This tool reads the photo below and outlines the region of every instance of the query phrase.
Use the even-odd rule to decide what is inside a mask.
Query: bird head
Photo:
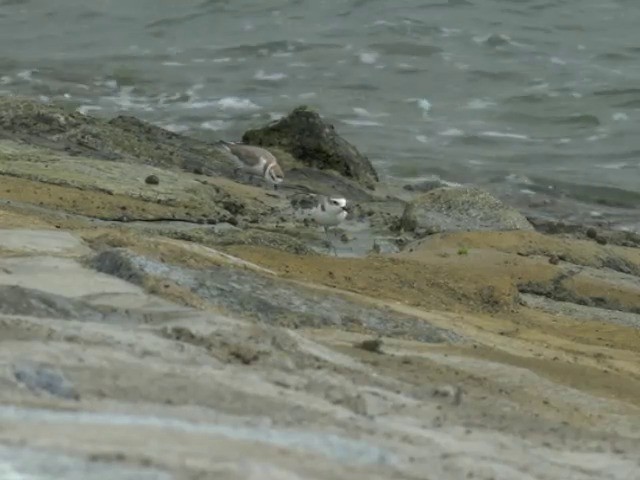
[[[283,182],[284,178],[284,174],[281,168],[278,164],[273,164],[267,169],[266,176],[267,180],[273,184],[277,185]]]

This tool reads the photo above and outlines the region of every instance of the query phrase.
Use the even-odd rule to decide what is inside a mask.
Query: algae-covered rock
[[[360,153],[357,149],[336,132],[334,126],[323,121],[319,114],[304,107],[298,107],[287,116],[276,122],[263,128],[246,131],[242,138],[244,142],[267,147],[279,147],[286,151],[305,164],[318,169],[332,169],[347,177],[355,180],[369,188],[373,188],[379,179],[375,170],[367,158]]]
[[[0,102],[0,134],[5,137],[22,140],[29,144],[42,146],[54,151],[62,151],[69,154],[86,156],[104,160],[120,160],[132,163],[145,164],[166,168],[173,167],[215,175],[229,175],[233,168],[227,157],[214,145],[171,132],[129,116],[120,116],[108,121],[100,118],[88,116],[57,105],[43,103],[20,97],[1,97]]]
[[[417,197],[405,207],[400,223],[402,229],[420,234],[426,234],[449,231],[502,230],[532,230],[533,228],[526,218],[516,210],[505,205],[499,200],[483,190],[473,187],[458,187],[454,188],[437,188]]]

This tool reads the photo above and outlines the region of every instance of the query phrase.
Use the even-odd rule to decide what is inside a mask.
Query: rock
[[[428,180],[417,183],[404,185],[403,188],[404,190],[412,192],[420,192],[425,193],[438,188],[448,187],[447,183],[440,180]]]
[[[70,400],[78,400],[79,396],[72,385],[64,376],[61,372],[53,368],[28,362],[22,362],[13,366],[14,377],[21,383],[28,387],[31,391],[43,391],[54,396]]]
[[[356,344],[356,347],[368,351],[378,353],[382,353],[382,345],[383,343],[381,338],[377,338],[375,339],[370,339],[364,340]]]
[[[19,252],[23,254],[28,253],[32,254],[37,252],[41,254],[45,253],[54,254],[65,256],[81,256],[90,253],[90,249],[77,237],[66,231],[26,229],[0,229],[0,246],[3,250],[8,251]]]
[[[178,134],[169,131],[142,121],[130,116],[119,116],[109,121],[79,113],[57,105],[43,103],[26,98],[5,96],[0,98],[0,133],[4,131],[5,137],[23,141],[35,146],[45,147],[49,150],[72,155],[78,155],[105,160],[117,160],[166,168],[177,167],[191,172],[195,169],[199,169],[208,174],[230,176],[234,168],[225,154],[216,146]]]
[[[225,311],[253,319],[266,324],[298,328],[303,327],[319,328],[330,325],[337,328],[350,328],[352,319],[361,319],[359,328],[377,335],[394,336],[401,334],[419,341],[433,343],[457,341],[457,336],[449,337],[449,332],[431,325],[412,316],[363,305],[329,292],[299,287],[274,276],[223,266],[214,269],[200,270],[196,268],[186,268],[159,262],[153,259],[137,255],[122,248],[104,250],[92,259],[91,264],[96,270],[142,285],[154,278],[169,281]]]
[[[152,174],[152,175],[147,176],[145,179],[145,183],[151,185],[157,185],[160,183],[159,179],[157,175]]]
[[[400,221],[400,227],[406,231],[416,232],[418,235],[452,231],[466,231],[489,230],[493,231],[508,230],[532,230],[533,228],[524,216],[514,209],[507,206],[487,192],[474,187],[456,187],[454,188],[439,188],[419,196],[406,206]]]
[[[319,169],[332,169],[345,176],[354,180],[368,188],[373,189],[379,180],[376,171],[368,159],[364,156],[352,145],[336,133],[333,125],[328,124],[321,118],[319,114],[304,107],[297,107],[289,115],[274,123],[261,129],[249,130],[242,137],[243,142],[266,147],[278,147],[289,153],[304,164]]]
[[[195,218],[206,216],[218,222],[228,221],[239,213],[249,217],[265,217],[279,201],[266,196],[265,191],[247,190],[242,186],[221,178],[212,179],[206,183],[199,181],[191,174],[176,170],[163,170],[159,168],[121,161],[107,161],[81,156],[71,156],[64,153],[55,153],[45,149],[22,145],[8,140],[0,140],[0,175],[10,176],[14,188],[4,194],[5,198],[23,201],[37,196],[46,201],[46,206],[71,213],[107,220],[120,220],[125,209],[128,221],[138,220],[169,219],[193,222]],[[162,188],[150,189],[145,183],[145,179],[164,178]]]
[[[591,239],[596,239],[596,238],[598,234],[596,229],[592,227],[591,227],[586,230],[586,236]]]

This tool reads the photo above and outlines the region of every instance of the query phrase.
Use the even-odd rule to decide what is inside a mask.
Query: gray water
[[[316,108],[373,161],[384,177],[409,182],[437,178],[451,182],[480,184],[524,207],[571,220],[614,222],[617,226],[640,230],[640,4],[635,0],[293,0],[0,0],[0,94],[25,94],[49,101],[63,101],[94,115],[133,114],[167,128],[203,138],[238,139],[247,128],[259,126],[303,103]]]

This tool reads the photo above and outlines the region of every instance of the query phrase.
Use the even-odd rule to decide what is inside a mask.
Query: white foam
[[[375,64],[379,58],[379,54],[375,52],[363,52],[359,54],[359,59],[362,63],[367,64]]]
[[[465,134],[462,130],[455,128],[449,128],[449,129],[439,132],[438,134],[442,136],[453,137],[461,136]]]
[[[343,123],[354,126],[382,126],[382,124],[378,122],[372,120],[354,119],[346,119],[341,121],[343,122]]]
[[[166,61],[161,63],[164,66],[184,66],[185,64],[180,62],[172,61]]]
[[[616,163],[598,164],[595,165],[597,168],[617,170],[625,168],[631,165],[628,164],[630,163],[624,162],[614,162]]]
[[[306,92],[304,93],[300,93],[298,96],[298,98],[303,99],[307,99],[316,97],[318,95],[314,92]]]
[[[222,110],[252,111],[259,110],[261,107],[257,105],[250,100],[249,99],[232,96],[230,97],[225,97],[218,100],[212,103],[217,107]]]
[[[462,31],[461,30],[457,28],[455,28],[441,27],[440,30],[443,37],[447,37],[458,34]]]
[[[418,135],[414,138],[416,138],[416,140],[422,143],[429,143],[429,140],[427,136],[423,135]]]
[[[226,130],[230,126],[229,123],[223,120],[210,120],[208,121],[202,122],[200,126],[202,129],[214,131]]]
[[[586,138],[587,141],[592,142],[600,140],[604,138],[608,135],[604,134],[595,134]]]
[[[170,124],[165,124],[161,125],[163,129],[176,133],[181,133],[185,132],[189,130],[189,126],[181,124],[176,124],[168,123]]]
[[[284,79],[287,78],[287,75],[283,73],[276,72],[276,73],[269,74],[267,73],[263,70],[259,70],[254,74],[254,79],[266,81],[279,81]]]
[[[531,140],[527,135],[512,133],[505,132],[489,131],[485,131],[480,134],[481,136],[493,138],[504,138],[520,140]]]
[[[93,83],[97,86],[104,86],[108,88],[114,89],[118,89],[118,85],[117,81],[112,79],[113,80],[100,80]]]
[[[11,77],[7,75],[4,75],[0,77],[0,84],[3,85],[7,85],[11,83],[12,81]]]
[[[496,103],[492,101],[484,99],[474,99],[470,101],[467,104],[466,108],[474,110],[478,110],[485,109],[489,107],[497,105],[496,104]]]
[[[533,183],[527,176],[519,174],[512,173],[506,176],[505,175],[505,180],[509,182],[513,182],[515,183],[528,185],[532,185]]]
[[[476,159],[469,159],[467,163],[471,165],[485,165],[486,163],[485,161]]]
[[[614,112],[616,113],[612,114],[612,120],[617,121],[624,121],[629,119],[628,115],[626,113],[622,112]]]
[[[370,25],[374,26],[392,26],[396,24],[383,19],[381,20],[377,20]]]
[[[561,65],[566,65],[567,63],[567,62],[558,57],[551,57],[550,60],[552,64]]]
[[[286,114],[285,113],[277,112],[269,112],[269,115],[270,121],[276,121],[281,119],[285,117]]]
[[[147,111],[152,111],[153,109],[149,104],[147,99],[143,97],[137,97],[133,94],[134,90],[134,86],[124,86],[118,91],[116,95],[104,98],[123,108],[124,109]]]
[[[87,115],[89,112],[94,111],[98,111],[102,110],[102,107],[94,105],[82,105],[75,110],[83,115]]]
[[[275,52],[271,55],[274,57],[291,57],[293,54],[293,52],[287,51],[288,52],[279,51],[277,52]]]
[[[376,118],[388,116],[388,113],[374,113],[370,112],[364,108],[358,107],[354,107],[353,110],[356,114],[362,117],[369,118]]]
[[[32,75],[33,73],[38,71],[35,69],[28,69],[17,73],[16,76],[17,77],[23,80],[27,81],[31,81],[33,80]]]
[[[229,57],[224,57],[220,58],[215,58],[211,61],[214,63],[227,63],[231,61],[232,59]]]
[[[289,67],[298,68],[305,68],[309,67],[309,64],[304,62],[293,62],[288,64]]]

